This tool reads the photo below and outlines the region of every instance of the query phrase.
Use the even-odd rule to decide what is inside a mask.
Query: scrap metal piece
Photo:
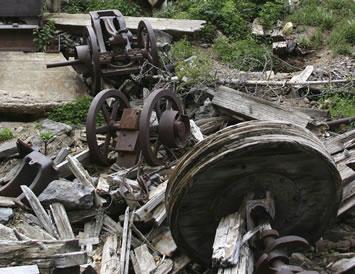
[[[114,161],[109,154],[116,146],[117,138],[119,138],[120,125],[120,121],[125,108],[130,108],[129,101],[124,93],[115,89],[105,89],[95,96],[90,106],[86,122],[86,132],[88,145],[92,156],[103,165],[111,165]],[[104,144],[100,146],[100,137],[102,136],[104,140]],[[99,124],[103,121],[103,125]]]
[[[0,189],[0,196],[17,197],[17,200],[22,202],[25,197],[21,190],[20,186],[25,185],[29,187],[37,196],[44,190],[51,181],[58,179],[58,171],[53,162],[53,161],[39,152],[33,151],[24,157],[20,166],[13,179],[1,188]]]

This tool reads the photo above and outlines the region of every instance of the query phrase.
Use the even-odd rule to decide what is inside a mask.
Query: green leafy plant
[[[311,47],[315,49],[318,49],[323,45],[324,39],[322,32],[320,28],[318,28],[315,34],[310,37],[310,39]]]
[[[129,16],[138,16],[141,14],[141,10],[140,6],[136,4],[131,1],[119,0],[89,0],[91,1],[83,0],[69,0],[67,4],[63,8],[65,12],[70,13],[86,13],[90,11],[100,10],[117,9],[124,15]]]
[[[33,40],[37,45],[39,51],[45,52],[47,47],[49,43],[51,38],[53,38],[53,36],[55,29],[55,22],[51,20],[49,20],[44,24],[42,28],[35,28],[33,31],[34,38]]]
[[[216,55],[218,59],[230,64],[235,68],[243,70],[257,70],[263,68],[267,55],[269,55],[269,49],[267,49],[258,44],[254,39],[250,38],[243,40],[239,40],[233,42],[225,38],[218,38],[214,40],[213,50]]]
[[[12,138],[13,138],[13,134],[10,129],[6,128],[1,128],[0,131],[0,141],[3,141],[8,140]]]
[[[40,134],[40,138],[43,140],[44,144],[44,155],[47,155],[47,148],[48,142],[54,135],[55,134],[51,131],[47,131],[49,132],[42,133]]]
[[[331,89],[329,89],[329,90],[325,92],[323,96],[320,100],[321,107],[324,108],[329,109],[330,112],[333,118],[336,119],[344,118],[349,117],[354,117],[355,115],[355,96],[350,94],[348,94],[332,93]]]
[[[210,57],[200,51],[199,47],[193,45],[185,38],[173,44],[170,52],[171,58],[176,67],[177,75],[180,80],[185,77],[189,79],[189,83],[194,83],[200,79],[207,80],[212,80],[212,74],[213,62]],[[185,60],[189,58],[188,62]]]
[[[71,125],[77,128],[81,128],[85,124],[88,110],[92,101],[92,97],[77,97],[74,102],[66,104],[66,105],[56,108],[49,114],[48,118],[54,121],[60,122]],[[99,115],[96,121],[100,124],[103,124],[104,120],[103,116]]]
[[[308,38],[308,37],[304,35],[300,35],[298,39],[297,40],[298,46],[299,44],[302,48],[309,49],[311,46],[311,42]]]
[[[285,15],[286,11],[284,4],[284,2],[280,0],[276,0],[275,2],[267,2],[264,4],[259,12],[259,14],[262,24],[267,27],[271,27],[279,20]]]

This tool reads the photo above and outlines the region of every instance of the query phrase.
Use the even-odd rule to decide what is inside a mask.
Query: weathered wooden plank
[[[294,84],[305,82],[306,82],[311,75],[313,71],[314,67],[311,65],[307,66],[306,67],[299,75],[293,76],[289,82],[289,83]],[[297,85],[294,87],[298,88],[302,87],[302,85]]]
[[[16,207],[15,201],[16,199],[16,197],[10,197],[0,196],[0,207]]]
[[[295,111],[290,111],[283,107],[261,98],[252,96],[248,94],[226,87],[220,85],[213,99],[212,103],[228,113],[235,115],[244,119],[274,121],[281,121],[290,122],[305,127],[312,121],[312,118],[305,114]]]
[[[6,142],[0,145],[0,159],[5,158],[12,155],[18,153],[17,146],[16,142]]]
[[[140,273],[149,273],[156,268],[156,265],[153,257],[150,253],[148,249],[146,244],[143,245],[134,249],[135,254],[137,261],[138,266],[140,270]]]
[[[166,187],[167,185],[167,181],[165,181],[156,188],[153,192],[149,194],[149,201],[137,210],[136,213],[140,220],[149,221],[151,218],[151,211],[154,209],[164,200]]]
[[[325,143],[326,147],[329,152],[329,153],[334,154],[344,150],[346,148],[350,148],[354,146],[355,146],[355,129],[345,133],[329,139],[325,141]]]
[[[62,148],[57,155],[53,162],[54,162],[55,165],[57,165],[63,162],[68,155],[70,154],[71,150],[69,147],[64,147],[66,148]]]
[[[61,203],[55,203],[50,205],[50,210],[51,208],[53,218],[55,222],[60,239],[74,239],[75,237],[67,215],[66,211],[64,207]]]
[[[332,272],[330,273],[337,274],[344,273],[351,270],[355,269],[355,257],[348,259],[342,259],[336,262],[329,267],[329,270]]]
[[[152,213],[152,219],[153,219],[155,223],[158,227],[163,223],[167,216],[166,208],[164,203],[162,203],[156,207]]]
[[[149,273],[154,274],[165,274],[170,273],[170,272],[173,268],[173,261],[170,259],[164,259],[163,261],[159,263],[157,267],[152,271]]]
[[[70,221],[71,224],[75,224],[80,223],[92,218],[96,215],[96,211],[91,209],[87,209],[89,210],[83,210],[69,211],[68,213],[68,217]]]
[[[127,242],[129,226],[129,219],[130,217],[129,207],[127,207],[125,213],[125,217],[123,227],[122,239],[121,243],[120,262],[120,266],[121,272],[122,274],[125,273],[125,269],[126,257],[127,253],[126,252],[127,246]]]
[[[169,257],[171,257],[174,253],[176,251],[177,247],[172,237],[170,230],[169,230],[153,239],[152,244],[154,246],[155,250],[159,251],[160,253]]]
[[[52,227],[50,218],[47,214],[45,210],[38,199],[32,191],[25,185],[21,185],[21,188],[33,210],[35,214],[38,218],[40,222],[43,227],[48,233],[54,237],[56,236]]]
[[[68,177],[72,175],[72,171],[70,170],[68,160],[65,160],[57,165],[58,171],[59,172],[58,176],[62,178],[64,178]],[[73,156],[73,158],[77,159],[82,165],[86,164],[90,162],[90,153],[89,149],[87,149]]]
[[[88,261],[88,257],[86,252],[82,251],[77,251],[79,252],[73,252],[60,254],[56,254],[51,257],[54,261],[55,267],[60,269],[65,268],[86,264]]]
[[[101,267],[100,274],[105,274],[120,273],[120,267],[118,258],[117,253],[117,249],[118,245],[117,241],[118,235],[114,234],[107,237],[103,248],[101,263]]]
[[[174,258],[173,263],[174,263],[173,268],[171,272],[171,274],[175,274],[180,273],[180,271],[184,269],[187,265],[188,264],[190,263],[191,259],[185,255],[184,254],[180,254],[180,255]]]
[[[40,274],[39,269],[37,265],[28,265],[24,266],[18,266],[12,267],[0,268],[0,273],[3,274],[20,274],[18,273],[27,274]]]
[[[0,241],[1,250],[0,251],[0,266],[6,266],[12,263],[17,264],[22,264],[34,262],[37,260],[53,260],[56,254],[60,254],[80,251],[79,243],[78,240],[67,240],[45,241],[36,241],[33,240],[29,241]]]
[[[158,30],[165,31],[173,35],[180,32],[180,35],[186,34],[190,34],[201,30],[206,21],[202,20],[196,20],[174,19],[163,18],[143,17],[133,17],[125,16],[126,27],[131,30],[136,30],[140,21],[145,20],[149,21],[152,25],[152,29]],[[91,24],[90,18],[89,14],[74,14],[56,13],[51,14],[46,14],[45,17],[54,21],[59,28],[64,26],[77,27],[83,27]]]

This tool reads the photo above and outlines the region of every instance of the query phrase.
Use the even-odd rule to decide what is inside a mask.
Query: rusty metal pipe
[[[348,117],[350,118],[345,118],[337,120],[330,121],[326,122],[329,127],[332,127],[337,126],[341,124],[348,124],[354,121],[355,121],[355,117]]]
[[[82,61],[78,59],[74,60],[73,60],[61,62],[52,63],[46,64],[47,69],[48,68],[51,68],[67,66],[77,65],[82,63]]]

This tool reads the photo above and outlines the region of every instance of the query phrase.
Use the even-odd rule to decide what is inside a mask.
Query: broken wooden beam
[[[202,30],[203,26],[206,22],[205,20],[198,20],[176,19],[163,18],[143,17],[135,17],[125,16],[124,19],[125,19],[126,27],[130,30],[136,32],[138,25],[141,20],[148,20],[152,25],[152,29],[157,30],[164,31],[172,35],[177,36],[182,36],[185,34],[189,35],[193,34]],[[75,29],[75,28],[80,30],[86,26],[91,25],[90,14],[77,14],[55,13],[45,14],[45,19],[54,21],[58,29],[64,29],[66,28]]]
[[[65,160],[57,165],[58,170],[59,174],[57,175],[61,178],[65,178],[68,177],[72,175],[72,171],[70,170],[68,160]],[[73,158],[77,159],[82,165],[83,165],[89,162],[90,160],[90,153],[89,149],[87,149],[73,156]]]
[[[117,254],[118,242],[118,234],[114,234],[110,235],[106,238],[102,253],[101,266],[100,274],[120,273],[120,267],[118,258]]]
[[[295,111],[291,111],[286,108],[266,100],[262,98],[256,97],[250,95],[224,86],[220,86],[217,91],[213,99],[212,103],[224,111],[241,119],[275,121],[275,120],[289,122],[300,126],[305,127],[312,122],[312,118],[303,113]]]
[[[67,215],[66,211],[64,207],[61,203],[54,203],[50,205],[50,207],[53,218],[55,222],[60,239],[64,240],[67,239],[74,239],[75,237]]]

